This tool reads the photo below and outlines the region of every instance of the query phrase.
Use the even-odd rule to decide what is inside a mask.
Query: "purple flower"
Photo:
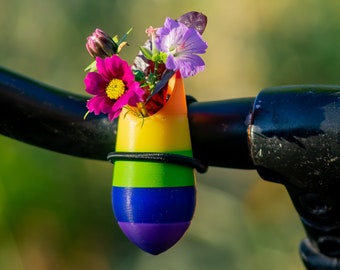
[[[117,55],[112,56],[103,59],[99,57],[96,58],[97,72],[89,72],[85,78],[84,82],[86,86],[86,92],[95,96],[86,102],[88,110],[96,115],[103,113],[108,114],[109,120],[112,121],[113,119],[118,117],[124,105],[136,106],[138,102],[142,101],[142,96],[144,92],[140,87],[139,83],[135,81],[134,75],[127,62],[123,60]]]
[[[175,71],[179,70],[183,78],[195,75],[197,73],[204,70],[205,64],[201,57],[196,54],[204,54],[207,48],[207,43],[202,38],[198,31],[193,28],[189,28],[184,24],[171,19],[167,17],[163,27],[158,29],[155,41],[155,45],[158,50],[165,53],[167,55],[166,62],[166,68]]]

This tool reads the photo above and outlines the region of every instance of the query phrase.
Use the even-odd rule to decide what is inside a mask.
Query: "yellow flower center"
[[[106,88],[106,92],[107,96],[111,99],[115,99],[116,100],[124,94],[125,90],[125,86],[124,82],[120,79],[113,78],[107,86]]]

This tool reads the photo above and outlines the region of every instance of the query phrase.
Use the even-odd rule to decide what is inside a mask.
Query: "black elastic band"
[[[170,153],[152,152],[110,152],[107,157],[113,164],[115,160],[132,161],[150,161],[157,162],[170,163],[190,167],[195,168],[198,172],[203,173],[207,171],[207,167],[198,160],[194,158],[182,155]]]

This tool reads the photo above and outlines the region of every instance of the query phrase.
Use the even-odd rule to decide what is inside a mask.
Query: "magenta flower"
[[[135,106],[138,102],[142,101],[142,96],[144,92],[140,87],[139,83],[135,81],[135,78],[133,73],[127,62],[123,60],[117,55],[112,55],[111,57],[107,57],[103,59],[98,57],[96,59],[97,72],[89,72],[85,78],[84,82],[86,86],[86,92],[95,96],[86,102],[88,110],[96,115],[103,113],[108,114],[109,120],[112,121],[113,119],[118,117],[122,109],[126,105]]]
[[[196,54],[204,54],[207,48],[207,43],[202,38],[198,31],[193,28],[189,28],[184,24],[171,19],[167,17],[163,27],[158,29],[155,41],[155,45],[158,50],[165,53],[167,55],[166,62],[166,68],[175,71],[179,70],[183,78],[195,75],[197,73],[204,70],[205,64],[201,57]]]

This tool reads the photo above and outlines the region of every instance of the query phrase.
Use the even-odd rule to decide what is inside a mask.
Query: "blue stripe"
[[[161,223],[184,222],[191,221],[194,213],[196,201],[196,191],[195,186],[176,187],[154,188],[140,188],[122,187],[112,186],[112,203],[114,214],[118,222],[145,223]]]

